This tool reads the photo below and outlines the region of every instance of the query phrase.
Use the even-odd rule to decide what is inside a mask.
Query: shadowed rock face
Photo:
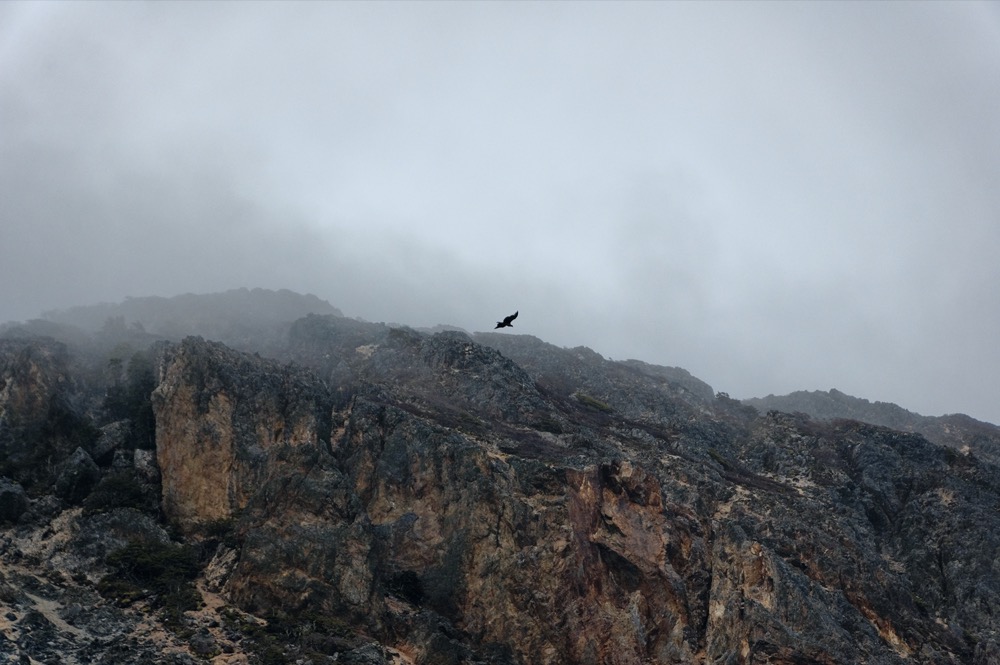
[[[60,471],[56,466],[81,445],[89,445],[97,434],[73,407],[74,385],[69,354],[65,345],[51,340],[0,339],[0,476],[8,476],[25,486],[31,492],[52,482]]]
[[[888,427],[747,409],[681,370],[610,361],[587,349],[559,349],[524,335],[429,334],[330,316],[309,316],[294,323],[282,352],[270,360],[196,337],[153,347],[155,452],[141,448],[129,420],[95,410],[71,350],[45,341],[7,341],[0,351],[0,440],[6,447],[0,549],[0,631],[16,656],[65,662],[192,662],[213,657],[217,662],[512,663],[995,663],[999,657],[1000,471],[987,460]],[[186,583],[200,595],[202,605],[168,604]],[[36,449],[52,459],[41,472],[32,466]],[[143,558],[122,563],[123,550]]]

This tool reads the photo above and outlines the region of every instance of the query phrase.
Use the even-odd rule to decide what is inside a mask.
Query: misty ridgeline
[[[613,362],[586,348],[564,349],[515,331],[470,334],[457,329],[422,330],[350,319],[319,298],[287,292],[243,289],[219,294],[130,299],[120,304],[73,308],[0,331],[0,663],[495,663],[499,664],[782,663],[1000,663],[1000,482],[1000,428],[962,416],[931,418],[830,390],[738,402],[680,369],[633,361]]]

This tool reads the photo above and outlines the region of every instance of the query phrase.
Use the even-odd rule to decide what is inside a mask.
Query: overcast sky
[[[350,316],[420,326],[449,323],[477,332],[519,309],[513,332],[531,334],[560,346],[586,345],[608,357],[679,366],[737,398],[831,388],[931,415],[959,412],[1000,424],[1000,5],[985,3],[474,3],[28,3],[0,2],[0,321],[31,319],[50,309],[140,296],[219,291],[239,287],[285,288],[321,296]]]

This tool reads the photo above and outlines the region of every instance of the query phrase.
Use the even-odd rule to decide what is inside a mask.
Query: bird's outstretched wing
[[[512,321],[518,316],[518,312],[515,313],[504,318],[502,322],[497,322],[495,329],[498,329],[504,327],[512,327]]]

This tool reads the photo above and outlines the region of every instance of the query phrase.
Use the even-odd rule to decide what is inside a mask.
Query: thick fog
[[[1000,8],[991,3],[33,3],[0,3],[0,321],[31,319],[50,309],[141,296],[218,291],[238,287],[287,288],[320,296],[353,317],[423,326],[446,322],[476,332],[518,309],[514,330],[563,346],[586,345],[610,358],[680,366],[736,398],[831,388],[931,415],[962,412],[1000,424]]]

